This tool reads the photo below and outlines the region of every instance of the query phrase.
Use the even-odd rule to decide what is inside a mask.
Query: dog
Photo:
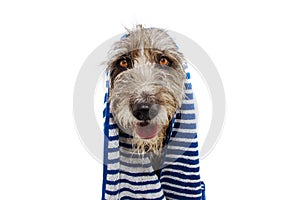
[[[184,82],[186,75],[184,69],[185,60],[183,54],[179,52],[176,44],[166,30],[155,28],[148,28],[138,25],[133,30],[129,30],[122,40],[115,42],[109,52],[109,56],[107,64],[110,78],[110,93],[109,102],[111,106],[111,112],[119,128],[120,134],[125,133],[132,137],[122,139],[131,141],[122,141],[132,144],[133,151],[143,155],[149,153],[151,162],[154,169],[158,170],[157,175],[161,166],[163,152],[169,138],[169,127],[176,111],[181,106],[184,96]]]

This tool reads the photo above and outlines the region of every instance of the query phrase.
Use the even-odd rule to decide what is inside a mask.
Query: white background
[[[237,0],[219,1],[139,1],[135,0],[102,2],[98,1],[62,1],[1,1],[0,8],[0,124],[0,199],[10,200],[25,199],[37,200],[70,199],[99,199],[101,191],[101,176],[100,165],[85,151],[76,133],[72,113],[72,95],[75,81],[81,65],[92,50],[107,39],[114,35],[124,31],[123,27],[138,23],[166,28],[182,33],[191,38],[203,47],[213,60],[222,78],[226,93],[227,105],[226,121],[222,137],[213,152],[202,163],[201,174],[206,183],[208,200],[229,199],[233,200],[272,199],[300,199],[299,189],[300,169],[299,155],[300,149],[299,141],[300,97],[299,91],[300,15],[298,2],[289,0],[283,1],[252,0],[248,1]]]

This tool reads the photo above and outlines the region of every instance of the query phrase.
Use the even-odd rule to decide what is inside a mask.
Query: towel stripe
[[[174,128],[189,129],[196,129],[196,123],[181,123],[177,122],[174,124]]]
[[[181,110],[194,110],[195,109],[194,104],[182,104]]]

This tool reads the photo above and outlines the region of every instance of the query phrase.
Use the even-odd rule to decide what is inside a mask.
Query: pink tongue
[[[139,138],[146,139],[151,139],[155,137],[157,132],[158,126],[157,128],[157,124],[146,124],[148,125],[137,124],[136,126],[136,130],[137,134],[141,137]]]

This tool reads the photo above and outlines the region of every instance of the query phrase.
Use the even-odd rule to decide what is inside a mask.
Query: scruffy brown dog
[[[110,75],[110,96],[109,100],[111,107],[111,112],[120,130],[132,136],[130,141],[136,152],[143,154],[148,152],[155,155],[160,155],[162,150],[165,145],[168,138],[167,130],[176,110],[181,106],[184,95],[184,82],[185,78],[184,65],[184,59],[172,38],[167,34],[165,30],[154,28],[144,28],[139,24],[134,30],[130,30],[125,38],[115,43],[109,53],[109,60],[108,64]]]

